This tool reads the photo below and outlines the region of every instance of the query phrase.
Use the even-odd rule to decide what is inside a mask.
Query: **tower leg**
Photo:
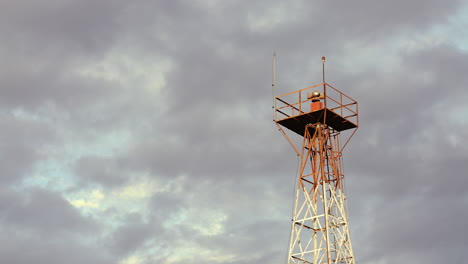
[[[322,123],[306,125],[300,163],[299,178],[295,198],[290,241],[288,263],[303,263],[324,264],[341,263],[354,264],[354,258],[350,238],[346,205],[346,198],[343,186],[343,177],[341,164],[341,155],[339,143],[339,132],[335,131]]]

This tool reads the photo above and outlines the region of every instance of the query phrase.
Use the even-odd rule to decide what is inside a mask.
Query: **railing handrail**
[[[349,99],[355,102],[358,102],[349,96],[340,91],[332,86],[328,84],[325,84],[328,86],[339,93],[343,95]]]
[[[323,94],[326,96],[323,98],[325,107],[327,107],[327,101],[329,100],[338,105],[330,109],[344,118],[355,117],[358,123],[358,105],[356,100],[340,91],[327,83],[321,83],[316,85],[307,87],[302,89],[291,92],[277,96],[275,96],[275,100],[279,101],[284,104],[280,107],[275,106],[275,120],[279,120],[276,115],[276,111],[283,115],[287,118],[292,117],[308,112],[302,110],[302,104],[314,100],[310,99],[302,100],[302,92],[321,86],[324,86]],[[297,101],[291,104],[282,99],[285,97],[293,95],[297,93]],[[330,88],[339,94],[331,97],[330,93],[326,93],[326,88]],[[291,108],[291,115],[286,114],[283,109],[288,109],[286,108]],[[344,109],[348,110],[351,114],[346,115],[342,110]],[[339,101],[334,99],[335,97],[339,98]],[[346,99],[342,100],[344,96]],[[338,112],[334,110],[341,110]],[[356,105],[353,107],[351,106]]]
[[[317,87],[323,85],[323,83],[320,84],[308,87],[298,90],[288,93],[278,96],[275,97],[277,98],[289,95],[296,93],[298,93],[305,90]]]

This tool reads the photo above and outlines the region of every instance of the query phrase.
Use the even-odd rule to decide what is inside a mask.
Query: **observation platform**
[[[342,131],[358,127],[358,106],[356,101],[325,82],[320,84],[275,97],[275,108],[274,121],[279,124],[304,137],[305,128],[307,124],[323,123],[337,131]],[[312,99],[307,99],[307,94],[313,91],[319,91],[322,95],[321,101],[322,107],[312,110],[311,107]]]

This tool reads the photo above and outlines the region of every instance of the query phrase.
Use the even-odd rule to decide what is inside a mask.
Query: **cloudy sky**
[[[360,129],[344,151],[344,161],[351,233],[357,263],[465,263],[468,256],[468,101],[468,1],[415,0],[411,1],[332,0],[257,1],[173,0],[148,1],[104,0],[0,0],[0,263],[70,263],[162,264],[197,263],[223,264],[282,263],[286,260],[297,157],[272,121],[271,63],[273,50],[278,53],[278,94],[321,83],[321,56],[327,56],[327,82],[359,101]]]

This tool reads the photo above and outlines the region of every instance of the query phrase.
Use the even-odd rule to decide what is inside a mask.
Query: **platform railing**
[[[344,118],[358,125],[358,103],[354,99],[343,93],[334,87],[326,83],[323,83],[308,87],[292,92],[275,97],[276,102],[275,106],[274,117],[275,121],[279,121],[285,119],[290,118],[311,112],[310,107],[312,100],[307,98],[307,93],[317,90],[325,97],[321,100],[324,107],[332,111]]]

